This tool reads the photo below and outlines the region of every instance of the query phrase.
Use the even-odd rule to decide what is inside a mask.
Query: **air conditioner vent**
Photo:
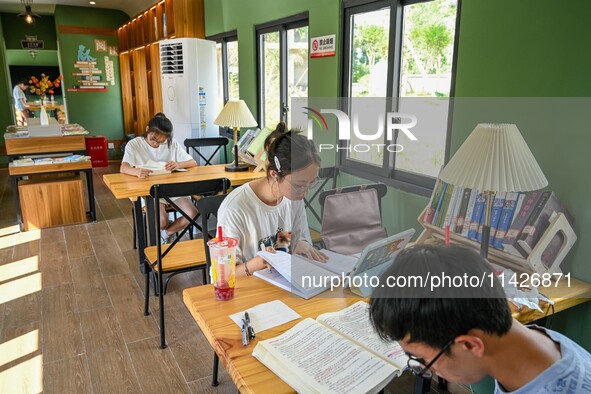
[[[182,74],[184,69],[183,58],[183,52],[182,43],[172,43],[170,44],[161,44],[160,49],[161,74]]]

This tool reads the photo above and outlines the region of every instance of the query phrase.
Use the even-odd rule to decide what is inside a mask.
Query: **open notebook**
[[[324,263],[316,262],[299,255],[293,255],[280,251],[274,253],[262,251],[257,253],[274,268],[271,270],[260,270],[255,272],[254,275],[274,285],[291,292],[305,299],[308,299],[322,293],[330,287],[330,280],[326,280],[326,285],[318,285],[324,282],[324,278],[329,278],[337,273],[328,269],[329,263]],[[334,270],[339,262],[333,261],[330,265]],[[356,261],[357,259],[346,256],[341,256],[347,259],[352,259]],[[336,260],[339,257],[332,257]]]
[[[252,355],[298,392],[307,393],[376,393],[384,387],[395,377],[399,376],[404,368],[408,358],[398,343],[387,343],[382,341],[374,331],[369,320],[368,303],[360,301],[338,312],[322,314],[315,320],[309,318],[305,319],[280,336],[259,342],[253,351]]]

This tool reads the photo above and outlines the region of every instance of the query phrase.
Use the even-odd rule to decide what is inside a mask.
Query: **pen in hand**
[[[246,330],[247,328],[249,340],[250,339],[254,339],[256,335],[254,330],[252,326],[251,325],[249,316],[248,312],[245,312]]]

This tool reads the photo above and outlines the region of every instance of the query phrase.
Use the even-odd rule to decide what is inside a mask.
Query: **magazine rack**
[[[550,224],[530,254],[527,258],[518,257],[501,250],[490,247],[488,253],[488,258],[493,262],[517,271],[543,274],[544,273],[561,273],[560,266],[561,263],[576,241],[577,237],[573,229],[563,213],[554,213],[550,219]],[[431,238],[445,239],[445,230],[431,224],[423,222],[427,207],[419,216],[418,221],[424,229],[415,243],[423,243]],[[542,255],[553,238],[557,233],[561,233],[563,242],[554,260],[548,267],[542,262]],[[450,241],[454,243],[477,249],[480,249],[480,243],[455,233],[450,233]]]

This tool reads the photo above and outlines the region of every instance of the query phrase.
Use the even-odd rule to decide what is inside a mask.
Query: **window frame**
[[[342,26],[341,75],[341,97],[345,97],[345,103],[350,99],[351,63],[350,47],[352,43],[352,35],[351,16],[360,13],[375,11],[390,6],[390,28],[389,37],[387,95],[391,99],[392,107],[397,106],[399,98],[399,83],[401,75],[402,50],[404,27],[403,22],[405,6],[431,1],[433,0],[343,0],[341,9],[343,20]],[[341,149],[338,156],[341,169],[346,173],[374,181],[381,182],[407,192],[425,196],[431,195],[436,179],[429,176],[395,169],[396,154],[392,152],[384,154],[382,166],[380,167],[347,158],[347,141],[337,141]],[[455,25],[451,75],[450,99],[455,96],[456,73],[462,0],[457,0],[456,21]],[[444,163],[448,162],[449,156],[453,109],[453,100],[450,100],[447,118],[446,139],[444,150]],[[342,110],[348,113],[348,109],[344,104]],[[387,109],[396,112],[396,107]],[[395,139],[399,136],[396,130]]]
[[[287,122],[287,112],[290,110],[288,101],[287,72],[287,59],[288,55],[287,40],[287,30],[307,26],[309,30],[309,12],[304,12],[295,15],[261,24],[255,26],[256,54],[256,75],[257,97],[257,120],[259,125],[263,127],[269,127],[264,122],[262,109],[264,106],[264,95],[262,91],[264,78],[264,70],[262,66],[264,63],[263,54],[261,50],[261,39],[264,34],[275,32],[279,32],[280,68],[280,121]]]
[[[222,50],[221,56],[222,60],[222,70],[223,92],[223,104],[225,105],[229,99],[229,83],[228,60],[228,50],[227,46],[229,42],[238,42],[238,38],[237,29],[232,31],[226,32],[206,37],[209,40],[214,41],[221,44]]]

